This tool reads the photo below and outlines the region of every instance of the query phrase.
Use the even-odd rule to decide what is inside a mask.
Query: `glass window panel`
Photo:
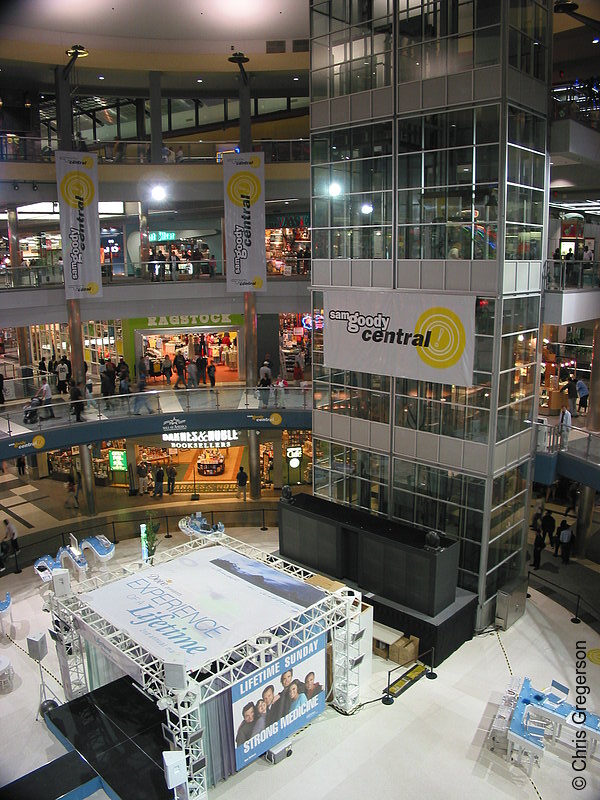
[[[444,186],[447,184],[446,175],[446,155],[447,151],[435,151],[424,153],[424,186]]]
[[[398,258],[407,259],[420,259],[420,227],[399,226],[398,231]]]
[[[412,521],[414,514],[414,496],[410,493],[394,489],[392,493],[392,502],[393,504],[392,513],[394,517],[408,521]]]
[[[472,194],[470,186],[469,188],[460,189],[449,188],[447,195],[447,213],[449,221],[459,221],[470,222],[473,216],[472,203]],[[458,170],[463,169],[459,165]],[[453,151],[457,153],[462,151]]]
[[[448,223],[446,230],[446,248],[447,258],[452,259],[470,259],[472,256],[472,225],[467,223],[460,224]]]
[[[447,40],[447,74],[452,74],[468,70],[473,67],[473,34],[469,34],[456,37],[452,37]]]
[[[475,50],[474,61],[475,67],[481,67],[499,63],[500,57],[500,26],[478,30],[475,35]]]
[[[490,25],[495,25],[500,23],[500,16],[501,4],[496,0],[476,0],[475,5],[475,23],[477,28],[481,28]]]
[[[373,137],[373,155],[377,156],[392,155],[392,123],[384,123],[372,127]]]
[[[398,157],[398,187],[401,188],[421,187],[421,153],[414,155],[402,155]]]
[[[473,256],[474,260],[488,260],[497,258],[497,241],[498,227],[496,223],[486,224],[477,223],[474,227]]]
[[[492,372],[493,346],[493,339],[489,337],[476,337],[475,341],[474,364],[474,369],[478,371],[488,372]]]
[[[541,229],[534,229],[516,225],[506,224],[505,252],[505,256],[507,260],[511,259],[518,260],[539,259],[542,253],[541,240]]]
[[[420,191],[409,191],[399,192],[398,199],[398,223],[419,223],[421,220],[421,198]]]
[[[492,336],[494,335],[495,300],[486,298],[477,298],[475,314],[475,328],[476,334]]]
[[[477,144],[492,143],[499,141],[499,106],[495,105],[481,107],[476,109],[476,140]]]
[[[498,181],[499,166],[498,165],[499,149],[497,145],[492,145],[488,146],[480,146],[476,148],[476,183],[486,183]]]
[[[423,118],[424,126],[424,147],[426,150],[433,149],[441,149],[447,147],[447,114],[441,113],[428,115]]]
[[[511,107],[509,108],[508,131],[508,142],[519,145],[542,152],[544,152],[546,131],[546,125],[544,119],[528,112]]]
[[[422,118],[418,117],[399,121],[398,126],[398,153],[403,152],[418,151],[422,149]]]
[[[470,108],[466,110],[454,111],[444,115],[446,117],[448,133],[448,146],[453,147],[473,145],[473,112]]]
[[[311,136],[311,151],[313,162],[313,164],[318,164],[327,162],[330,160],[329,155],[329,135],[326,133],[322,133]]]
[[[447,47],[446,40],[434,40],[424,42],[423,47],[423,78],[425,79],[443,76],[447,73],[446,54]]]
[[[460,541],[460,546],[459,563],[461,568],[468,569],[469,571],[476,572],[479,570],[480,554],[480,545],[464,539]]]
[[[462,148],[447,151],[447,185],[473,183],[473,148]],[[469,197],[469,219],[471,203]],[[488,180],[493,180],[493,177]]]
[[[400,83],[416,81],[421,79],[422,64],[421,51],[421,45],[414,45],[400,50],[398,54],[398,74]]]
[[[446,191],[443,189],[428,189],[421,194],[422,214],[422,222],[440,222],[447,220],[446,211]]]

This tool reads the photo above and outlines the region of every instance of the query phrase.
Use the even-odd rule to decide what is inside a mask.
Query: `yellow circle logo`
[[[271,424],[276,426],[281,424],[282,420],[282,418],[280,414],[275,412],[270,415],[269,419],[271,423]]]
[[[35,449],[41,449],[45,444],[45,438],[41,435],[37,435],[32,439],[32,444]]]
[[[87,290],[90,295],[95,295],[98,293],[99,289],[99,285],[95,282],[91,282],[87,284]]]
[[[78,208],[81,203],[84,207],[89,205],[94,200],[95,191],[93,182],[89,176],[79,171],[73,171],[66,174],[62,180],[60,186],[60,191],[64,201],[73,208]]]
[[[258,156],[254,156],[249,159],[249,165],[254,168],[257,168],[260,164],[260,159]]]
[[[263,284],[263,280],[258,276],[255,276],[253,279],[252,284],[254,288],[258,289],[262,288]]]
[[[261,185],[259,180],[254,174],[244,171],[236,174],[230,179],[227,185],[227,193],[231,201],[239,207],[243,207],[244,201],[252,205],[258,200],[261,194]]]
[[[587,658],[592,664],[600,665],[600,648],[592,648],[587,653]]]
[[[459,361],[464,351],[466,340],[464,326],[456,314],[448,308],[440,307],[434,307],[424,312],[419,318],[416,324],[415,333],[423,336],[423,345],[415,348],[419,356],[427,365],[439,369],[449,368]]]

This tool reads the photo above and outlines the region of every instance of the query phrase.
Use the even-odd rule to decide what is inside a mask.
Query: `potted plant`
[[[158,544],[158,532],[160,527],[160,523],[152,512],[148,512],[146,516],[146,539],[148,558],[151,564],[153,564],[153,560]]]

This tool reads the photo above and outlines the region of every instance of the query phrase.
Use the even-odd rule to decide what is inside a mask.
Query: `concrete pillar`
[[[591,364],[590,385],[589,387],[590,395],[588,399],[588,411],[587,428],[592,431],[600,431],[600,319],[597,319],[594,324],[593,337],[593,346]]]
[[[255,387],[258,379],[257,358],[257,322],[255,292],[244,292],[244,326],[246,387]],[[251,152],[252,148],[251,123],[251,101],[249,81],[245,75],[240,74],[239,81],[240,151],[244,153]],[[258,437],[249,435],[249,461],[250,495],[252,499],[259,499],[261,495],[260,463]]]
[[[138,142],[138,159],[140,163],[144,163],[146,159],[146,135],[145,112],[145,100],[142,98],[135,98],[136,120],[136,138]]]
[[[161,73],[156,71],[151,71],[149,74],[150,117],[151,141],[151,163],[156,164],[162,163],[162,121],[161,98]]]
[[[126,440],[126,454],[128,466],[130,486],[131,489],[135,489],[136,493],[139,492],[139,481],[137,473],[137,467],[138,449],[134,442],[128,438]]]
[[[140,241],[140,246],[139,259],[140,263],[141,277],[145,277],[147,274],[148,264],[150,257],[149,235],[148,218],[149,220],[148,205],[140,202],[138,206]]]
[[[91,447],[86,444],[79,445],[79,452],[80,470],[83,495],[88,516],[94,516],[96,513],[96,500],[95,483],[91,453]]]
[[[274,489],[280,489],[287,481],[287,470],[285,475],[283,474],[284,468],[284,463],[282,445],[282,430],[278,430],[273,432],[272,438],[273,442],[273,467],[272,476]]]
[[[71,101],[69,72],[65,77],[64,66],[57,66],[54,71],[55,75],[56,121],[59,149],[67,151],[73,150],[72,102]]]
[[[18,233],[18,219],[16,208],[7,210],[7,225],[9,245],[9,253],[12,273],[13,285],[18,286],[22,285],[20,278],[20,268],[21,258]],[[28,328],[24,327],[17,327],[16,332],[20,365],[30,365],[32,361],[31,347]]]
[[[596,494],[596,490],[591,487],[581,485],[577,512],[577,516],[575,546],[575,552],[582,557],[593,554],[588,553],[588,546],[592,530],[592,523]],[[595,559],[596,561],[597,553]]]

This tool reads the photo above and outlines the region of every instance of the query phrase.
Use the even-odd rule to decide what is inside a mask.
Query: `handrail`
[[[390,679],[391,675],[395,672],[411,663],[422,662],[424,657],[430,653],[431,653],[431,664],[424,666],[429,666],[429,672],[426,672],[426,677],[432,679],[438,678],[434,670],[435,660],[435,647],[433,646],[422,653],[418,653],[416,657],[407,660],[387,671],[387,685],[383,692],[383,696],[382,701],[385,705],[389,705],[393,704],[394,699],[390,693],[390,688],[391,684]]]
[[[549,453],[566,452],[574,456],[600,464],[600,433],[583,429],[573,425],[565,426],[559,423],[555,425],[549,425],[544,422],[530,422],[534,426],[537,434],[536,449],[538,453]]]
[[[527,574],[528,578],[532,577],[540,581],[542,581],[560,590],[561,591],[575,596],[577,601],[574,617],[570,620],[575,624],[579,624],[581,621],[579,617],[579,610],[581,598],[581,595],[555,583],[544,577],[533,573],[532,571],[528,570]]]
[[[219,259],[213,267],[208,260],[194,260],[177,262],[175,270],[170,261],[131,262],[116,264],[106,262],[101,265],[102,284],[135,284],[141,282],[181,282],[215,280],[221,281],[225,279],[225,263]],[[63,266],[57,265],[35,265],[27,267],[9,267],[0,265],[0,290],[51,288],[64,286]],[[269,279],[310,279],[311,257],[300,256],[287,270],[282,265],[281,269],[274,267],[272,263],[267,262],[266,271]]]
[[[102,534],[108,537],[115,545],[119,543],[118,534],[123,538],[137,538],[139,534],[139,524],[146,521],[146,512],[134,512],[128,519],[107,520],[90,525],[90,520],[74,520],[66,522],[63,529],[31,543],[24,541],[27,534],[22,534],[19,540],[20,550],[15,554],[15,570],[11,569],[9,562],[10,555],[5,557],[8,572],[12,571],[18,573],[22,571],[21,567],[31,565],[36,559],[50,551],[49,555],[54,556],[60,546],[69,545],[69,534],[91,536]],[[242,509],[223,509],[202,511],[206,516],[210,515],[210,525],[214,525],[215,517],[233,516],[243,514],[245,527],[249,526],[250,519],[254,519],[260,529],[265,531],[265,514],[275,514],[273,528],[277,526],[278,507],[260,506],[256,507],[247,505]],[[159,522],[165,522],[166,531],[162,536],[167,539],[173,538],[170,530],[178,530],[177,522],[184,516],[183,512],[171,514],[161,514],[156,517]],[[132,536],[125,536],[123,530],[126,526],[133,530]],[[168,520],[175,520],[170,529]],[[116,533],[120,527],[121,533]]]
[[[263,389],[246,387],[218,387],[212,388],[208,385],[195,388],[180,388],[175,396],[180,405],[176,412],[172,407],[173,393],[168,393],[170,408],[162,408],[161,395],[165,398],[165,392],[152,390],[99,397],[93,396],[80,400],[84,421],[107,421],[149,414],[165,414],[246,409],[270,412],[284,408],[298,410],[311,409],[312,397],[309,391],[310,384],[303,382],[304,386],[272,387]],[[5,436],[10,437],[23,434],[23,430],[44,432],[51,429],[45,425],[51,410],[58,420],[70,427],[76,424],[76,420],[71,418],[70,406],[75,405],[66,397],[64,402],[55,402],[37,407],[37,419],[32,422],[23,421],[24,407],[0,413],[0,421],[6,421]],[[54,424],[52,429],[59,427]]]
[[[544,291],[586,290],[600,288],[600,265],[597,261],[549,259],[545,262],[543,279]]]
[[[147,140],[116,139],[96,140],[77,139],[73,141],[73,150],[97,153],[99,164],[151,164],[151,143]],[[162,164],[210,164],[221,163],[221,152],[235,151],[239,143],[190,141],[164,138],[162,144]],[[1,132],[0,137],[0,161],[52,162],[54,158],[54,151],[59,149],[58,142],[55,138],[24,136],[17,134]],[[265,140],[254,140],[253,152],[264,152],[266,163],[306,162],[310,161],[310,143],[308,138]]]

